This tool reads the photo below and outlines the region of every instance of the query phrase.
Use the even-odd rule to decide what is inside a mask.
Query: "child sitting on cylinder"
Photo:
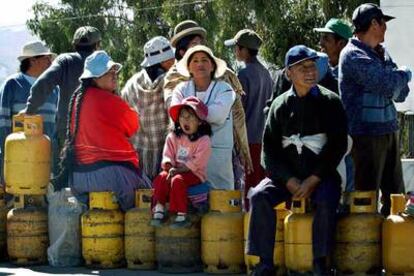
[[[170,226],[174,228],[185,227],[190,225],[187,215],[187,191],[189,187],[194,186],[206,181],[207,169],[207,165],[211,152],[211,142],[210,137],[212,133],[210,124],[206,122],[208,113],[208,109],[206,105],[196,97],[189,97],[182,100],[180,104],[175,105],[170,108],[169,113],[171,118],[174,123],[173,130],[167,136],[163,152],[163,157],[161,165],[163,171],[154,179],[154,196],[155,204],[153,216],[152,225],[157,226],[164,220],[165,214],[165,206],[169,197],[169,211],[176,214],[175,220]]]

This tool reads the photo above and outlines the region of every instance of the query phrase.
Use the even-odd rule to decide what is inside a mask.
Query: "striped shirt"
[[[30,93],[30,89],[35,80],[36,79],[22,73],[18,73],[8,78],[3,84],[0,89],[0,124],[1,160],[0,160],[3,165],[4,147],[5,139],[12,131],[12,117],[26,107],[26,103]],[[38,112],[43,118],[44,133],[50,137],[53,142],[56,138],[56,115],[59,93],[57,86],[49,96],[44,104],[40,106]],[[2,166],[1,167],[1,173],[2,171]]]

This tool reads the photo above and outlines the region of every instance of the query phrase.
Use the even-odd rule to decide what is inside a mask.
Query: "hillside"
[[[0,83],[3,83],[7,76],[14,73],[18,70],[19,63],[18,62],[17,57],[20,53],[22,45],[29,41],[37,39],[36,37],[30,34],[30,33],[24,24],[20,26],[6,27],[0,27]]]

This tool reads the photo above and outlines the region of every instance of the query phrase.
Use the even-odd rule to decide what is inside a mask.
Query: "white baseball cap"
[[[57,56],[56,54],[51,52],[50,49],[45,46],[42,42],[38,41],[31,41],[24,45],[22,49],[21,55],[17,58],[20,62],[24,60],[25,59],[37,56],[50,55],[54,58]]]
[[[144,48],[144,55],[145,57],[141,64],[142,67],[148,67],[162,62],[174,58],[174,52],[172,47],[169,41],[165,37],[161,36],[156,36],[145,43]]]

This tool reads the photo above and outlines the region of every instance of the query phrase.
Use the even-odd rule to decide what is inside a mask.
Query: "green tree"
[[[314,48],[318,47],[319,36],[312,28],[323,26],[328,19],[332,17],[344,18],[350,20],[353,11],[357,6],[366,1],[362,0],[203,0],[196,1],[184,0],[171,1],[167,0],[61,0],[59,7],[53,7],[40,1],[33,6],[34,18],[28,21],[29,28],[50,46],[56,52],[66,52],[71,50],[71,40],[74,32],[79,26],[86,25],[96,26],[101,30],[103,35],[102,48],[109,52],[113,59],[120,62],[124,65],[121,75],[122,82],[140,69],[140,63],[144,57],[142,48],[146,41],[155,36],[160,35],[170,37],[173,31],[174,26],[183,20],[190,19],[195,20],[207,30],[207,45],[212,47],[217,55],[229,61],[234,61],[234,56],[231,50],[224,47],[223,41],[233,37],[236,32],[243,28],[253,28],[264,38],[264,44],[261,50],[261,54],[267,62],[282,67],[286,51],[292,46],[298,44],[304,44]]]

